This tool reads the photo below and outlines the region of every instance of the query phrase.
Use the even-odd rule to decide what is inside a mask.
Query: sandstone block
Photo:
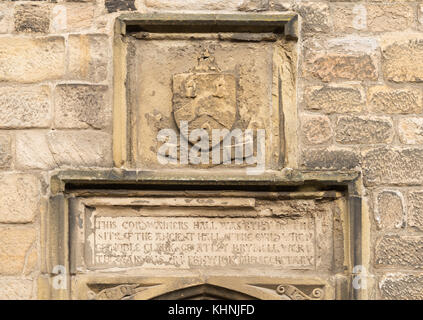
[[[307,33],[312,33],[317,32],[317,33],[330,31],[330,14],[329,7],[326,3],[312,2],[299,2],[297,6],[296,10],[303,19],[302,28],[302,32]]]
[[[408,29],[412,25],[414,21],[414,14],[412,6],[406,3],[370,3],[367,7],[367,20],[368,30],[374,32],[397,31]]]
[[[0,300],[26,300],[31,299],[33,290],[33,280],[14,278],[0,278]]]
[[[48,33],[50,25],[50,9],[47,5],[43,4],[33,4],[25,3],[25,4],[16,5],[14,19],[15,17],[15,29],[17,32],[36,33]]]
[[[408,198],[408,210],[407,223],[409,227],[413,227],[418,229],[419,230],[423,231],[423,191],[413,191],[409,193]]]
[[[421,185],[423,180],[423,149],[415,148],[380,147],[363,151],[363,171],[364,181],[366,185],[390,184],[401,185],[414,184]]]
[[[321,144],[329,141],[332,137],[332,130],[330,120],[327,116],[321,116],[301,115],[302,123],[302,133],[303,141],[307,144],[313,145],[314,144]]]
[[[47,80],[59,79],[64,75],[65,67],[65,48],[64,39],[61,37],[27,38],[5,37],[0,39],[0,74],[0,81],[10,81],[26,83],[30,83]]]
[[[39,178],[33,175],[27,174],[0,174],[0,223],[25,223],[32,222],[39,211],[41,192],[41,184]]]
[[[182,9],[199,10],[234,10],[240,7],[244,2],[244,0],[200,0],[174,0],[170,2],[166,0],[144,0],[145,4],[147,8],[162,9],[167,9],[178,10]]]
[[[423,118],[403,118],[399,120],[398,129],[399,133],[400,141],[405,144],[423,144]]]
[[[375,216],[376,223],[379,229],[388,230],[396,229],[401,228],[405,226],[405,214],[402,194],[400,192],[392,191],[381,191],[377,196],[377,210]]]
[[[37,236],[36,230],[32,227],[20,227],[15,226],[11,227],[0,227],[0,275],[19,275],[23,272],[25,264],[25,260],[27,253],[31,248],[36,240]]]
[[[49,126],[51,121],[51,110],[50,97],[51,99],[50,88],[47,86],[33,87],[11,87],[8,86],[4,87],[0,87],[0,128],[5,128],[9,129],[18,128],[44,128]]]
[[[391,300],[423,300],[423,275],[419,274],[390,273],[384,276],[381,280],[379,284],[382,299]]]
[[[72,85],[60,85],[56,87],[55,96],[55,128],[93,128],[97,129],[102,128],[106,125],[106,121],[110,118],[111,109],[108,106],[107,92],[108,86],[86,85],[70,84]]]
[[[352,169],[359,165],[360,159],[358,152],[354,152],[353,150],[344,148],[328,147],[330,148],[308,148],[305,150],[303,150],[302,159],[302,166],[306,168],[313,169],[326,169],[333,170]]]
[[[392,141],[394,132],[393,131],[393,125],[390,119],[385,117],[376,118],[341,116],[338,120],[335,131],[336,131],[335,138],[338,143],[347,144],[367,144],[388,143]]]
[[[319,86],[307,88],[304,95],[307,109],[314,110],[318,110],[325,113],[349,113],[360,112],[362,109],[364,104],[362,92],[359,88],[352,87],[332,86]]]
[[[52,19],[51,26],[52,30],[56,32],[71,31],[76,31],[89,29],[93,25],[95,4],[91,3],[79,3],[59,4],[53,7],[52,12]]]
[[[7,134],[0,134],[0,168],[9,168],[12,162],[11,138],[11,136]]]
[[[107,35],[70,35],[68,40],[69,46],[69,71],[71,79],[84,80],[89,80],[95,82],[106,80],[107,76],[107,68],[109,61],[109,39]]]
[[[423,236],[410,236],[390,235],[386,235],[377,243],[375,251],[376,260],[375,262],[377,267],[393,267],[422,268],[423,266]]]
[[[423,113],[423,102],[421,90],[412,88],[405,88],[397,89],[384,86],[374,86],[369,88],[368,93],[368,103],[370,111],[377,113],[394,114],[402,114]]]

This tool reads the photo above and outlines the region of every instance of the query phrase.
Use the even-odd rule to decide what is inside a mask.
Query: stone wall
[[[112,37],[115,18],[123,12],[134,11],[144,12],[176,10],[180,12],[236,11],[251,12],[274,11],[294,11],[300,14],[300,23],[297,107],[300,120],[298,144],[300,152],[298,167],[302,169],[355,169],[363,172],[364,222],[371,232],[366,233],[369,270],[368,299],[423,299],[423,86],[423,2],[419,0],[308,1],[258,0],[146,0],[10,1],[0,0],[0,299],[36,299],[43,241],[40,232],[40,221],[47,208],[50,176],[53,170],[69,168],[112,168]]]

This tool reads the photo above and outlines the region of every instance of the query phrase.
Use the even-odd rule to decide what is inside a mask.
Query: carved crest
[[[176,123],[179,128],[181,121],[186,121],[190,131],[197,129],[205,129],[208,133],[211,140],[213,129],[224,129],[231,130],[236,120],[237,109],[236,86],[236,79],[233,74],[221,72],[213,56],[206,49],[198,59],[198,65],[188,73],[175,74],[173,77],[173,112]],[[197,142],[185,136],[186,132],[180,131],[191,143]]]

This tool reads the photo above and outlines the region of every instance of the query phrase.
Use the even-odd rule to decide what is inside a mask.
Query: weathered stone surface
[[[328,147],[330,148],[308,148],[305,150],[303,150],[302,159],[302,166],[307,168],[320,169],[330,169],[335,170],[348,169],[352,169],[359,165],[360,159],[358,152],[354,152],[353,150],[344,148]]]
[[[109,13],[120,11],[133,11],[137,10],[135,4],[135,0],[105,0],[105,5]]]
[[[13,278],[0,278],[0,300],[27,300],[32,298],[33,286],[33,282],[32,280]]]
[[[111,112],[107,98],[108,86],[86,85],[71,84],[69,85],[60,85],[56,87],[55,96],[55,128],[93,128],[97,129],[102,128],[106,125],[106,122],[109,118]]]
[[[403,228],[405,225],[405,214],[403,201],[403,197],[401,193],[396,191],[381,191],[377,196],[377,210],[375,214],[375,218],[377,225],[379,229],[388,230]]]
[[[405,144],[423,144],[423,118],[400,118],[398,125],[398,130],[400,141]]]
[[[377,80],[377,68],[374,60],[368,55],[328,54],[317,58],[307,65],[307,72],[313,77],[326,82],[337,80]]]
[[[52,156],[57,164],[61,166],[86,167],[110,167],[112,163],[112,146],[111,136],[107,133],[95,131],[52,131],[47,134],[47,142],[51,151]]]
[[[423,81],[423,65],[415,61],[422,61],[423,57],[423,39],[419,36],[414,37],[402,35],[395,38],[386,38],[382,43],[382,68],[385,79],[396,82],[419,82]]]
[[[8,134],[4,134],[0,133],[0,168],[7,168],[11,166],[12,160],[11,138],[12,137]]]
[[[51,28],[54,32],[73,31],[89,29],[93,25],[95,4],[91,3],[71,3],[67,4],[59,4],[53,7],[52,11]]]
[[[105,80],[107,76],[107,68],[109,61],[109,44],[108,37],[105,35],[70,35],[68,40],[69,46],[69,71],[71,79],[86,80],[90,80],[94,82],[99,82]]]
[[[145,5],[150,8],[159,9],[171,9],[176,10],[180,9],[203,10],[223,10],[236,9],[240,7],[244,2],[244,0],[200,0],[202,1],[194,0],[174,0],[170,2],[166,0],[145,0]]]
[[[10,5],[6,2],[1,2],[0,5],[0,34],[8,33],[12,33],[14,26],[14,17],[13,8],[9,6]]]
[[[390,273],[384,276],[381,280],[379,284],[382,299],[391,300],[423,300],[423,275],[419,274]]]
[[[28,174],[0,174],[0,223],[25,223],[32,222],[39,211],[41,191],[41,184],[38,177]]]
[[[361,117],[341,116],[338,120],[335,131],[336,132],[335,136],[337,143],[348,144],[367,144],[388,143],[392,141],[393,135],[393,125],[390,118],[382,117],[378,118],[374,117],[373,118]]]
[[[367,185],[386,184],[398,184],[402,185],[411,184],[421,185],[423,181],[423,149],[415,148],[380,147],[380,148],[371,149],[363,152],[363,168],[364,180]]]
[[[329,86],[319,86],[317,87],[311,87],[306,89],[304,96],[307,109],[314,110],[318,110],[325,113],[353,113],[362,111],[364,103],[362,93],[360,89],[355,87]]]
[[[244,1],[238,8],[238,10],[242,11],[251,12],[255,12],[264,11],[269,9],[269,0],[244,0]]]
[[[36,230],[32,227],[20,227],[15,226],[11,227],[0,227],[0,275],[19,275],[23,272],[25,264],[26,255],[36,240],[37,236]]]
[[[348,33],[354,33],[361,30],[365,30],[367,27],[367,11],[366,7],[362,4],[349,3],[345,2],[339,2],[332,5],[331,8],[332,12],[333,28],[335,32]]]
[[[408,196],[408,208],[407,223],[409,227],[414,227],[418,229],[419,230],[423,231],[423,191],[411,191]]]
[[[17,167],[25,169],[51,169],[57,167],[69,166],[78,167],[106,167],[110,166],[112,161],[111,150],[111,136],[107,133],[95,131],[51,131],[49,132],[19,132],[16,137],[16,147]]]
[[[423,236],[409,236],[389,235],[385,235],[377,244],[375,250],[376,260],[375,262],[377,267],[389,267],[389,266],[413,268],[415,269],[423,267]]]
[[[423,102],[421,90],[412,88],[403,88],[399,89],[382,86],[373,86],[368,89],[368,100],[369,110],[376,113],[401,114],[419,113],[423,112]]]
[[[8,86],[4,87],[0,87],[0,128],[39,128],[48,127],[51,121],[50,88],[47,86],[31,87],[11,87]]]
[[[27,83],[61,78],[64,74],[65,68],[65,51],[64,38],[58,37],[32,38],[5,37],[0,39],[0,74],[0,81],[13,81]]]
[[[321,32],[330,32],[330,19],[329,21],[330,14],[329,7],[326,3],[312,2],[299,2],[297,5],[296,10],[303,19],[302,28],[302,32],[306,33]]]
[[[50,7],[43,4],[20,4],[15,7],[15,29],[17,32],[38,33],[48,33],[50,25]]]
[[[368,30],[373,32],[394,31],[398,31],[407,29],[413,24],[414,20],[414,15],[413,8],[409,4],[403,3],[388,3],[390,4],[382,3],[370,3],[367,7],[367,20]]]
[[[327,116],[301,115],[302,123],[302,133],[303,141],[307,144],[320,144],[328,142],[332,137],[332,130],[330,120]]]

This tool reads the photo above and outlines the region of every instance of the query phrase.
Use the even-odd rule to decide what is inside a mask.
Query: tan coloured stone
[[[33,286],[33,280],[14,278],[0,278],[0,300],[27,300],[32,298]]]
[[[398,130],[400,141],[405,144],[423,144],[423,118],[400,118],[398,125]]]
[[[330,31],[330,14],[329,7],[326,3],[312,2],[299,2],[296,7],[296,10],[302,18],[302,22],[303,21],[301,30],[305,33],[312,33],[317,32],[317,33]]]
[[[33,38],[34,39],[15,37],[0,38],[0,81],[11,81],[29,83],[46,80],[59,79],[64,75],[65,67],[65,50],[64,39],[61,37],[55,37]]]
[[[405,214],[402,194],[400,192],[392,191],[383,191],[377,195],[377,211],[375,214],[375,218],[377,225],[379,229],[388,230],[403,228],[405,225]]]
[[[8,168],[11,166],[12,160],[11,138],[9,134],[0,134],[0,168]]]
[[[412,6],[408,4],[404,3],[388,3],[390,4],[382,3],[370,3],[367,7],[367,20],[368,30],[374,32],[395,31],[399,31],[407,29],[413,24],[414,20],[414,11]]]
[[[423,65],[415,62],[423,60],[423,38],[419,36],[409,36],[403,35],[395,38],[386,38],[382,43],[382,69],[385,80],[389,80],[395,82],[419,82],[423,81]]]
[[[15,29],[17,32],[34,33],[48,33],[50,24],[50,6],[43,4],[33,4],[23,3],[25,4],[20,4],[15,7]]]
[[[336,80],[377,80],[377,68],[374,60],[370,55],[356,54],[352,55],[331,53],[326,55],[321,56],[308,63],[306,67],[307,72],[313,77],[321,80],[325,82],[328,82]]]
[[[332,137],[332,130],[330,120],[327,116],[311,115],[301,115],[302,123],[302,134],[304,142],[311,145],[320,144],[328,142]]]
[[[95,4],[91,3],[79,3],[68,3],[55,5],[52,10],[51,29],[55,32],[71,31],[76,31],[90,29],[93,24],[94,20],[94,16]]]
[[[333,25],[333,31],[341,33],[354,33],[358,31],[365,30],[367,29],[367,8],[363,4],[359,4],[342,2],[331,5]]]
[[[13,13],[13,8],[6,2],[1,2],[0,5],[0,34],[11,33],[12,33],[13,29],[14,20]]]
[[[375,263],[377,267],[394,267],[423,268],[423,236],[411,236],[389,235],[385,235],[377,244],[375,250],[376,259]]]
[[[32,222],[38,213],[39,212],[41,191],[41,184],[38,177],[28,174],[1,174],[0,179],[0,223],[25,223]]]
[[[174,0],[170,2],[166,0],[145,0],[144,3],[148,8],[161,9],[168,9],[177,10],[181,9],[200,10],[223,10],[236,9],[241,6],[244,2],[244,0]]]
[[[347,148],[329,147],[328,148],[324,147],[325,148],[307,148],[303,150],[302,159],[302,166],[306,168],[313,169],[319,169],[324,170],[326,169],[333,170],[352,169],[359,165],[360,161],[359,153]]]
[[[24,269],[27,253],[34,244],[37,237],[37,231],[32,227],[20,227],[14,226],[12,227],[0,227],[0,275],[21,275]]]
[[[107,76],[107,69],[109,61],[109,38],[105,35],[69,35],[69,71],[71,79],[88,80],[95,82],[106,80]]]
[[[423,300],[423,275],[419,274],[390,273],[384,276],[381,280],[379,284],[382,299],[391,300]]]
[[[411,191],[408,196],[408,208],[407,223],[409,227],[413,227],[418,229],[419,230],[423,231],[423,191]]]
[[[359,88],[342,86],[320,86],[318,87],[311,87],[306,89],[304,96],[307,109],[314,110],[318,110],[325,113],[353,113],[362,111],[363,106],[364,104],[362,92]]]
[[[35,87],[31,86],[27,87],[0,87],[0,128],[43,128],[50,126],[51,119],[50,88],[46,86]]]
[[[378,118],[374,117],[370,118],[366,117],[362,117],[340,116],[335,129],[336,135],[335,133],[336,142],[344,144],[366,144],[389,143],[392,141],[394,132],[392,121],[386,117],[380,117]]]
[[[421,90],[412,88],[403,88],[399,89],[382,86],[373,86],[368,89],[368,103],[370,111],[377,113],[400,114],[404,114],[423,113],[423,102]]]
[[[415,148],[380,147],[380,148],[371,149],[363,152],[363,162],[362,164],[364,180],[366,185],[389,184],[397,184],[401,185],[414,184],[422,184],[423,178],[423,149]]]
[[[103,132],[93,131],[52,131],[48,132],[18,132],[16,138],[16,147],[17,167],[24,169],[51,169],[57,167],[67,166],[80,167],[107,167],[111,165],[111,138],[109,134]]]
[[[107,86],[85,85],[72,84],[70,85],[60,85],[56,87],[55,94],[55,128],[93,128],[98,129],[103,128],[110,117],[111,110],[107,101]]]

